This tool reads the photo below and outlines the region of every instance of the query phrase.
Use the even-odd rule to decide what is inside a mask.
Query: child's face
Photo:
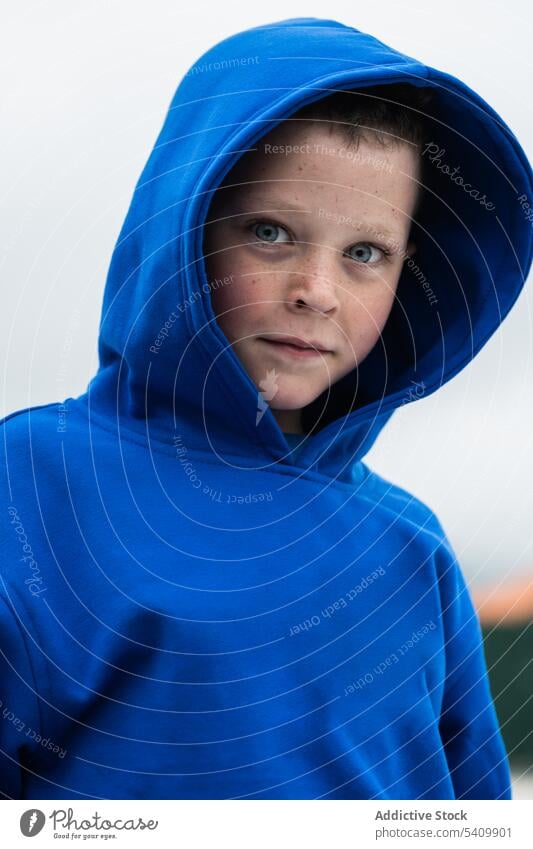
[[[205,225],[204,251],[213,307],[218,322],[243,365],[269,405],[283,431],[301,432],[300,410],[363,361],[378,340],[392,307],[404,257],[415,249],[408,236],[417,193],[418,163],[416,154],[407,143],[391,149],[361,139],[357,153],[347,147],[341,135],[317,124],[288,123],[281,124],[239,160],[227,181],[240,186],[217,189],[207,219],[219,219]],[[272,340],[284,336],[293,336],[327,350],[304,354]],[[391,256],[383,253],[389,246],[383,232],[388,231],[393,240]],[[293,145],[292,152],[285,156],[286,147],[276,149],[273,145]]]

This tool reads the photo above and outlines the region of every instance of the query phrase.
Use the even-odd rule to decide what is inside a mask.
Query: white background
[[[96,371],[98,323],[108,263],[137,180],[154,143],[175,90],[186,70],[215,42],[249,26],[302,16],[333,18],[367,32],[422,61],[458,76],[490,103],[511,128],[533,162],[531,17],[526,0],[430,3],[399,0],[359,3],[352,0],[252,3],[107,0],[57,0],[46,2],[4,2],[0,37],[1,105],[0,277],[1,283],[0,337],[2,370],[0,414],[81,394]],[[507,583],[533,573],[533,411],[531,285],[527,286],[501,329],[471,365],[436,394],[397,411],[366,460],[372,468],[427,502],[441,519],[471,585],[481,586],[496,578]]]

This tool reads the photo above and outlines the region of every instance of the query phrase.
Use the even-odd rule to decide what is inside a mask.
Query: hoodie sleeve
[[[23,766],[30,744],[30,739],[40,732],[39,708],[33,673],[24,640],[22,630],[10,605],[4,598],[0,595],[0,798],[17,799],[23,798]]]
[[[511,782],[508,760],[491,694],[479,620],[463,576],[449,542],[445,539],[445,560],[443,572],[440,578],[446,666],[444,692],[439,728],[455,792],[456,799],[511,799]]]

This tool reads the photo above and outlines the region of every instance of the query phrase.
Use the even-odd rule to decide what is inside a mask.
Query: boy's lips
[[[322,344],[317,342],[304,340],[299,337],[283,336],[269,336],[268,338],[264,337],[258,337],[260,340],[269,344],[272,350],[276,350],[280,353],[298,358],[321,357],[328,353],[332,353],[330,349],[325,348]]]
[[[316,352],[331,353],[331,349],[327,348],[324,344],[315,340],[306,340],[300,337],[282,334],[275,335],[270,333],[268,337],[258,337],[265,341],[287,345],[288,344],[303,349],[311,349]]]

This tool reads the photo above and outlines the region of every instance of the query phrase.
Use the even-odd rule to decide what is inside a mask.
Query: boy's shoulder
[[[468,592],[465,578],[453,546],[440,520],[432,508],[421,499],[370,469],[367,479],[369,488],[368,496],[373,506],[378,504],[380,509],[386,512],[386,533],[398,534],[402,540],[402,547],[416,545],[417,556],[437,581],[442,598],[447,600],[444,606],[452,604],[453,600],[464,595],[468,598]]]
[[[10,412],[0,419],[0,429],[4,450],[4,461],[9,459],[8,453],[10,445],[14,448],[25,446],[33,441],[40,442],[45,442],[56,435],[66,434],[72,424],[73,427],[86,424],[86,417],[80,415],[86,393],[77,397],[69,396],[61,400],[20,408]]]
[[[68,432],[69,442],[79,443],[79,434],[72,432],[77,430],[74,420],[68,416],[67,398],[65,402],[56,401],[41,405],[35,405],[15,410],[0,419],[0,441],[2,448],[2,461],[0,465],[0,496],[5,504],[10,504],[14,499],[33,502],[37,489],[41,489],[44,480],[53,487],[62,474],[62,444]]]
[[[379,474],[367,466],[368,472],[365,490],[372,502],[377,502],[380,509],[391,514],[391,523],[393,519],[399,523],[417,529],[425,537],[432,537],[436,543],[441,543],[449,548],[449,542],[445,531],[435,512],[425,501]]]
[[[65,412],[67,408],[63,402],[56,401],[41,405],[34,405],[12,411],[0,419],[0,430],[2,438],[3,456],[4,464],[8,465],[22,455],[26,456],[27,452],[49,441],[50,437],[59,433],[64,426]]]
[[[7,427],[11,430],[15,431],[27,423],[34,416],[39,420],[43,418],[49,418],[50,414],[57,413],[59,408],[65,406],[63,401],[54,401],[39,405],[33,405],[17,409],[8,413],[3,417],[0,418],[0,427]]]
[[[58,516],[67,504],[68,492],[65,481],[63,441],[67,430],[69,442],[80,445],[79,433],[73,419],[65,420],[66,402],[55,401],[50,403],[17,409],[0,419],[0,439],[2,447],[2,461],[0,465],[0,499],[3,505],[0,521],[0,597],[10,586],[10,594],[17,587],[15,594],[21,594],[20,571],[25,575],[24,585],[35,578],[31,569],[36,569],[35,563],[41,560],[49,545],[46,512],[55,512]]]

